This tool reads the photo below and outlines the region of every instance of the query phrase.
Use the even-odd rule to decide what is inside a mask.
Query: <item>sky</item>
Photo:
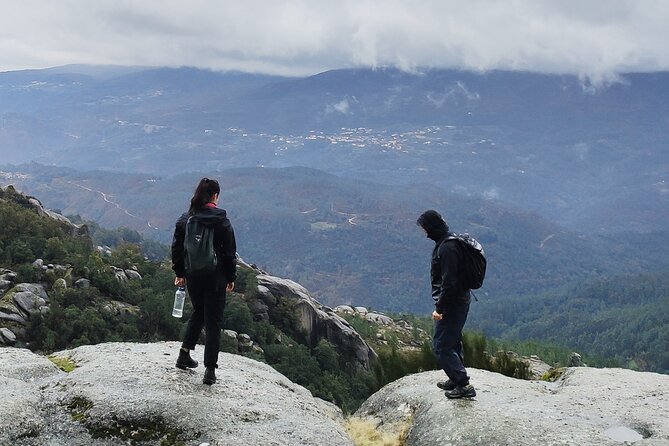
[[[580,75],[595,82],[615,78],[617,72],[669,71],[669,1],[663,0],[324,0],[0,0],[0,71],[49,67],[72,64],[163,66],[192,66],[202,68],[298,76],[309,75],[336,68],[393,66],[408,71],[442,68],[482,71],[497,69]]]

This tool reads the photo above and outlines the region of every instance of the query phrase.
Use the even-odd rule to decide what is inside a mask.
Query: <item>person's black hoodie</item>
[[[462,302],[468,303],[471,299],[470,291],[461,285],[459,270],[463,257],[459,243],[454,240],[448,240],[452,235],[448,226],[439,213],[430,209],[422,214],[417,223],[426,231],[427,237],[436,242],[432,253],[431,266],[431,274],[432,296],[435,301],[436,311],[441,314],[453,303]]]
[[[219,260],[218,265],[218,272],[223,276],[228,284],[236,280],[236,242],[233,228],[228,218],[225,210],[211,206],[207,206],[195,212],[193,216],[199,220],[202,224],[214,227],[214,241],[216,253]],[[186,224],[189,217],[189,213],[183,213],[177,221],[171,247],[172,267],[177,277],[185,277],[184,241]]]

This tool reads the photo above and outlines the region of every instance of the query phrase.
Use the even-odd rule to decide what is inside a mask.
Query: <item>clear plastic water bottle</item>
[[[186,293],[184,287],[178,287],[175,294],[174,306],[173,307],[172,316],[179,318],[181,318],[183,314],[183,310],[184,306]]]

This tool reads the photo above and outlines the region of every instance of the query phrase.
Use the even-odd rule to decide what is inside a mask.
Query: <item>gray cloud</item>
[[[316,1],[300,0],[281,1],[175,0],[61,0],[57,2],[49,0],[0,0],[0,71],[73,63],[139,65],[194,66],[219,70],[236,70],[291,75],[305,75],[335,68],[366,66],[395,66],[407,70],[437,67],[477,70],[504,69],[578,74],[595,83],[612,79],[618,72],[668,70],[669,2],[662,0],[562,0],[457,1],[439,0],[331,0]]]

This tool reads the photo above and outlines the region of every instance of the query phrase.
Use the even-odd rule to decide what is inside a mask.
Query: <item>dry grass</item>
[[[404,446],[406,437],[410,426],[408,422],[402,425],[393,426],[393,429],[389,429],[381,431],[377,428],[376,424],[370,421],[358,418],[352,417],[347,419],[345,424],[346,430],[349,435],[354,442],[356,446]]]

